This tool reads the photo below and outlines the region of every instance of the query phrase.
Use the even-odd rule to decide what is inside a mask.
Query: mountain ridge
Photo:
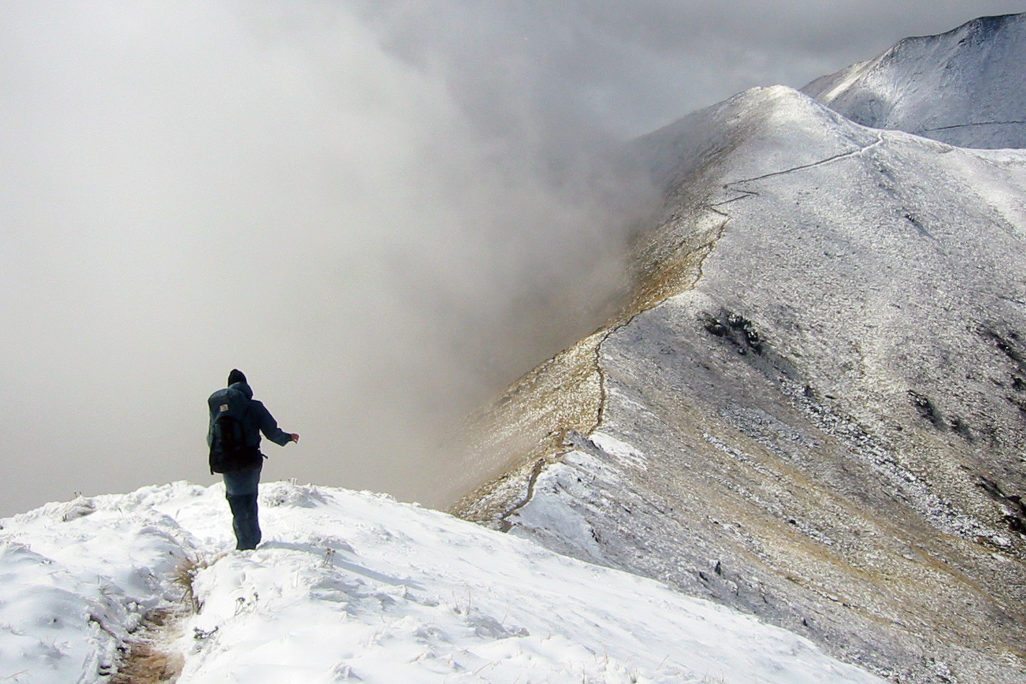
[[[1026,285],[1022,256],[1026,222],[1026,154],[1014,151],[971,151],[903,132],[864,128],[787,87],[750,90],[643,138],[638,145],[667,189],[663,215],[635,242],[636,296],[623,315],[567,353],[592,358],[594,421],[562,422],[544,407],[576,400],[560,393],[559,363],[541,367],[532,385],[553,387],[538,412],[542,446],[511,459],[513,469],[457,506],[460,515],[527,536],[563,553],[660,579],[690,593],[713,598],[809,636],[840,657],[899,681],[1016,681],[1026,674],[1019,640],[1026,627],[1009,607],[1023,603],[1025,528],[1017,501],[1026,486],[1018,445],[1025,439],[1022,402]],[[520,385],[504,401],[521,412],[535,401]],[[902,633],[908,623],[920,626],[915,640]]]
[[[811,82],[801,89],[856,122],[872,127],[901,130],[965,147],[998,148],[1026,148],[1026,80],[1018,66],[1026,55],[1026,14],[1010,14],[975,19],[942,34],[906,38],[874,59],[860,62]]]

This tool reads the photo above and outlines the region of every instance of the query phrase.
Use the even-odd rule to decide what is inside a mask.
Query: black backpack
[[[223,473],[241,470],[260,463],[262,459],[257,448],[247,445],[245,431],[245,416],[249,408],[250,400],[241,391],[231,388],[223,388],[214,392],[208,399],[211,425],[211,438],[209,460],[211,473]]]

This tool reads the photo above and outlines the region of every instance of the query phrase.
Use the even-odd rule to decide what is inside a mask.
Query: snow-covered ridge
[[[804,87],[803,91],[858,123],[878,128],[897,129],[965,147],[996,148],[1026,148],[1026,71],[1021,67],[1026,61],[1026,13],[976,19],[941,35],[907,38],[876,58],[855,64],[834,74],[822,77]]]
[[[265,484],[260,493],[266,542],[254,552],[231,552],[230,518],[221,484],[208,488],[180,483],[47,506],[0,522],[0,680],[7,682],[108,682],[119,663],[117,656],[150,611],[183,605],[182,563],[196,569],[190,585],[196,607],[160,635],[155,646],[182,664],[180,682],[453,682],[809,682],[871,682],[874,677],[827,657],[805,639],[704,601],[685,597],[656,582],[559,556],[534,544],[380,495],[282,483]]]
[[[825,159],[821,152],[825,139],[833,139],[855,148],[877,139],[878,134],[852,122],[809,96],[789,87],[777,85],[746,90],[722,102],[691,114],[634,142],[635,153],[646,161],[658,183],[664,186],[682,185],[686,178],[691,185],[709,169],[713,169],[733,151],[743,144],[759,144],[761,155],[730,158],[735,180],[805,165],[820,163]]]
[[[468,518],[496,523],[566,554],[668,581],[681,589],[737,606],[813,638],[831,652],[901,681],[1022,681],[1026,667],[1016,648],[1026,624],[1014,607],[1026,599],[1026,514],[1016,503],[1026,490],[1021,458],[1026,406],[1026,152],[965,150],[907,133],[865,128],[791,88],[773,87],[750,90],[640,140],[638,146],[667,189],[663,214],[635,243],[639,294],[635,308],[582,343],[593,381],[563,382],[566,364],[552,363],[505,398],[508,405],[537,406],[535,433],[562,439],[546,451],[532,450],[509,473],[459,509]],[[574,391],[534,393],[532,387],[574,387]],[[599,406],[576,414],[567,406]]]

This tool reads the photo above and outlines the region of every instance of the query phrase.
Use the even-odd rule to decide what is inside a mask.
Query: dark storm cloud
[[[262,2],[7,2],[0,7],[0,288],[0,413],[6,423],[0,515],[73,493],[104,493],[171,479],[204,480],[205,396],[238,365],[287,429],[304,433],[302,446],[271,451],[267,475],[378,489],[440,505],[451,495],[437,483],[459,481],[435,446],[455,419],[535,363],[594,328],[623,284],[619,256],[633,202],[644,196],[644,184],[613,161],[620,142],[750,86],[782,82],[793,86],[873,55],[904,35],[945,31],[976,15],[1022,10],[1021,3],[745,2]]]

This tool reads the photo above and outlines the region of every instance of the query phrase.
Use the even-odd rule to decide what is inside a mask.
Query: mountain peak
[[[641,138],[635,144],[638,152],[650,166],[659,185],[668,186],[724,157],[731,150],[745,143],[753,152],[741,160],[734,160],[733,173],[738,177],[752,177],[798,163],[812,163],[854,147],[863,147],[876,139],[876,133],[850,120],[804,93],[782,84],[745,90],[720,103],[698,111]]]
[[[802,91],[856,122],[870,127],[896,129],[964,147],[997,148],[1026,147],[1026,80],[1021,66],[1026,56],[1026,13],[977,18],[943,34],[905,38],[876,58],[855,64],[833,74],[819,78],[804,87]]]
[[[960,41],[973,37],[984,40],[1005,29],[1022,30],[1026,24],[1026,13],[1011,13],[1007,14],[981,17],[970,20],[960,26],[946,32],[932,36],[923,36],[911,38],[905,40],[926,39],[937,38],[952,35],[961,36]]]

